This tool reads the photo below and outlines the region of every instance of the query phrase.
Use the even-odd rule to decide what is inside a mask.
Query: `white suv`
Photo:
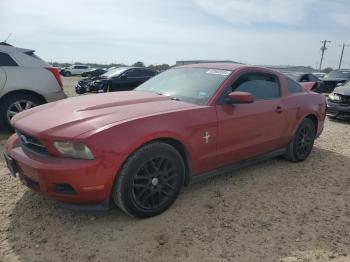
[[[15,114],[38,105],[66,98],[66,96],[63,90],[63,86],[59,72],[57,68],[52,67],[35,55],[33,50],[14,47],[6,43],[0,42],[0,129],[11,129],[10,120]]]
[[[85,72],[90,71],[92,68],[90,66],[86,65],[72,65],[68,67],[61,70],[60,72],[63,76],[67,76],[68,77],[74,75],[80,75]]]

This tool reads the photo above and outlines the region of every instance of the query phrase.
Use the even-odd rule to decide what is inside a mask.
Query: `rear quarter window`
[[[291,79],[287,78],[287,88],[289,93],[299,93],[304,92],[304,90],[302,86],[295,81]]]
[[[18,64],[12,59],[10,55],[6,54],[7,53],[0,52],[0,66],[18,66]]]

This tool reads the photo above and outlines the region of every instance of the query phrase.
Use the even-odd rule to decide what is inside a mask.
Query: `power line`
[[[319,67],[319,71],[321,71],[322,67],[323,60],[324,56],[324,53],[327,49],[326,45],[328,44],[326,43],[331,43],[331,41],[325,40],[320,42],[324,44],[323,45],[321,48],[322,53],[321,58],[320,64]]]
[[[344,43],[341,45],[340,44],[340,48],[342,45],[342,50],[339,64],[339,68],[338,68],[340,71],[341,67],[343,58],[344,52],[345,47],[349,47],[349,45]]]

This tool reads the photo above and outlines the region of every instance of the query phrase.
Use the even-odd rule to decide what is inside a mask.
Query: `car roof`
[[[239,68],[246,67],[252,67],[243,64],[231,63],[199,63],[197,64],[192,64],[177,66],[177,68],[206,68],[222,70],[226,70],[233,71]]]

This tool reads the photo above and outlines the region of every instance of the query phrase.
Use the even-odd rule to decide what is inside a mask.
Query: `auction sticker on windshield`
[[[210,69],[205,73],[210,74],[222,75],[226,76],[228,75],[233,71],[222,70],[212,69]]]

